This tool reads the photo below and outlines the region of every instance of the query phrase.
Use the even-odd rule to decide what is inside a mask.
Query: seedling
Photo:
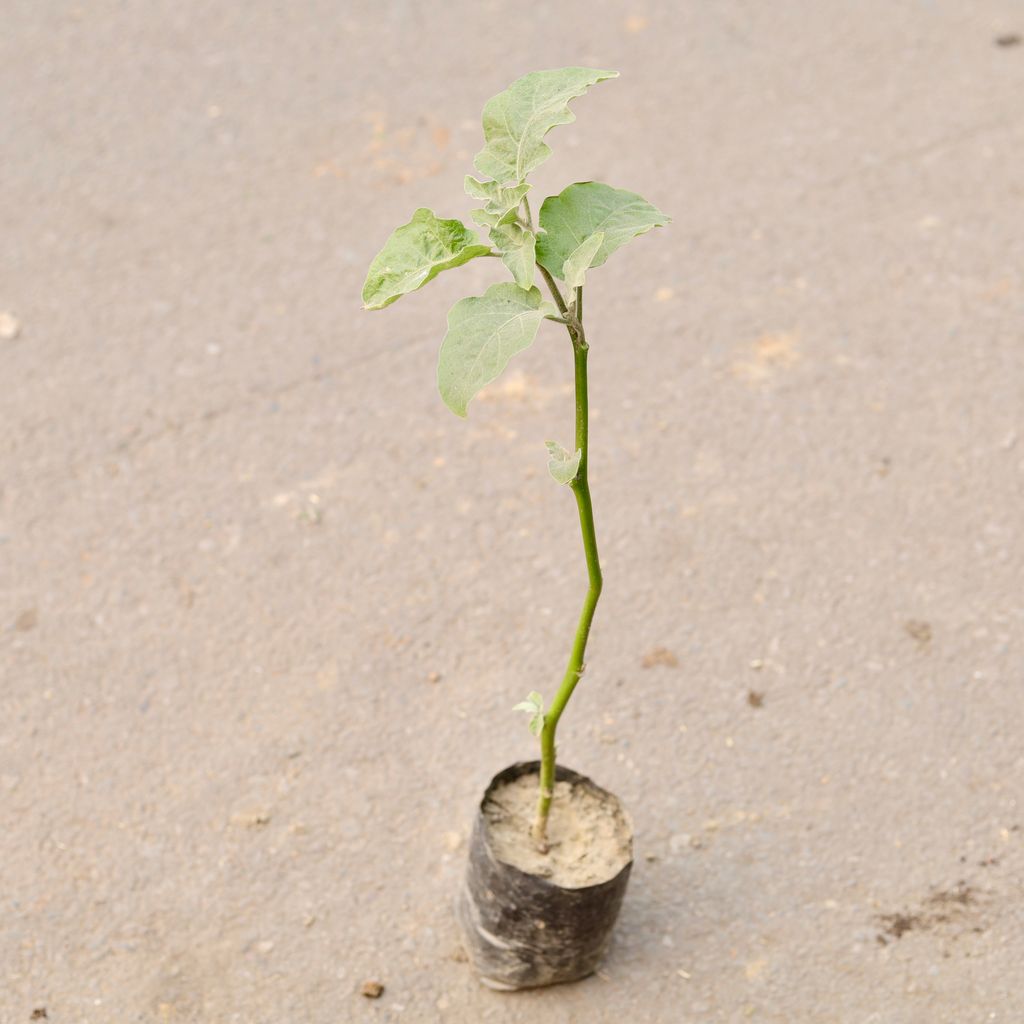
[[[575,374],[575,443],[571,450],[547,440],[549,472],[557,482],[570,487],[578,507],[589,584],[564,677],[548,708],[536,690],[515,708],[528,713],[530,729],[539,737],[541,752],[540,790],[532,838],[546,851],[546,830],[554,788],[557,725],[582,674],[587,642],[602,586],[588,474],[588,344],[584,323],[584,287],[588,274],[632,238],[669,223],[669,218],[637,194],[592,181],[575,183],[541,203],[537,228],[530,209],[528,175],[551,155],[544,138],[553,127],[576,120],[567,103],[599,82],[616,77],[618,72],[573,67],[529,73],[486,103],[483,112],[484,146],[473,161],[481,177],[465,177],[466,194],[482,203],[470,216],[487,234],[488,242],[457,220],[438,218],[430,209],[417,209],[410,222],[396,229],[371,264],[362,293],[365,309],[382,309],[446,271],[481,257],[500,258],[513,281],[493,284],[480,296],[461,299],[448,313],[448,329],[441,345],[437,374],[440,395],[450,409],[463,418],[474,395],[499,376],[513,356],[533,343],[542,319],[564,326],[572,346]],[[551,296],[545,300],[537,284],[538,278]]]

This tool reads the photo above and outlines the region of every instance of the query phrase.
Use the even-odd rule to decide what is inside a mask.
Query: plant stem
[[[545,716],[541,737],[541,759],[540,792],[536,817],[533,828],[533,839],[542,853],[547,851],[546,830],[554,788],[556,755],[555,736],[558,722],[584,670],[584,659],[587,641],[603,582],[598,553],[591,498],[587,474],[588,456],[588,392],[587,365],[588,347],[582,327],[582,289],[576,289],[575,325],[569,328],[574,350],[576,413],[575,432],[576,447],[581,454],[577,475],[571,485],[577,503],[589,580],[589,584],[564,678]],[[558,289],[550,282],[554,295]]]
[[[539,263],[536,264],[537,268],[543,277],[559,311],[563,317],[567,317],[568,308],[559,288],[548,270]],[[573,339],[575,346],[575,336],[570,328],[570,335]]]

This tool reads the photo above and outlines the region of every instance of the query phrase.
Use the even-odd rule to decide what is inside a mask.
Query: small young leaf
[[[483,110],[485,146],[475,157],[474,164],[481,173],[501,182],[521,183],[527,174],[550,156],[550,148],[541,140],[554,126],[574,122],[575,116],[568,107],[568,102],[584,93],[591,85],[617,76],[618,72],[576,67],[532,72],[515,81],[509,88],[489,100]]]
[[[570,185],[557,196],[546,198],[539,213],[540,230],[536,249],[538,262],[555,276],[561,278],[566,261],[592,235],[601,231],[604,237],[589,265],[594,268],[602,265],[612,253],[634,237],[669,223],[671,219],[637,194],[595,182],[584,182]]]
[[[545,444],[549,452],[548,469],[551,475],[558,483],[567,485],[572,484],[577,475],[582,455],[581,449],[577,449],[573,455],[556,442],[546,440]]]
[[[511,187],[506,187],[495,181],[481,181],[467,174],[465,178],[465,191],[472,198],[483,200],[485,213],[502,217],[510,211],[516,210],[532,186],[528,182]]]
[[[514,706],[513,710],[517,710],[535,712],[542,710],[543,706],[543,699],[541,694],[536,691],[531,691],[525,701],[520,702]]]
[[[535,286],[527,291],[512,283],[492,285],[483,296],[462,299],[448,312],[448,330],[441,346],[437,375],[439,390],[446,405],[458,415],[465,417],[468,404],[478,391],[497,377],[513,355],[532,344],[540,322],[553,308],[550,303],[542,301],[541,293]]]
[[[501,258],[520,288],[529,290],[533,285],[536,263],[535,249],[536,237],[533,232],[525,229],[515,222],[490,228],[490,239],[495,249],[501,253]]]
[[[604,232],[598,231],[586,238],[565,260],[562,271],[562,277],[567,287],[573,289],[584,286],[586,273],[604,240]]]
[[[516,222],[517,212],[515,209],[508,211],[504,214],[496,214],[490,213],[484,208],[470,210],[470,215],[475,222],[482,227],[491,228],[500,225],[512,224]]]
[[[409,223],[396,229],[371,263],[362,292],[364,307],[371,310],[384,308],[405,294],[418,289],[445,270],[459,266],[490,251],[490,246],[479,243],[476,233],[457,220],[441,220],[430,209],[422,208],[416,211]]]
[[[529,726],[534,735],[539,735],[543,729],[545,718],[543,710],[543,697],[536,691],[531,691],[527,699],[515,705],[512,710],[525,712],[531,715]]]

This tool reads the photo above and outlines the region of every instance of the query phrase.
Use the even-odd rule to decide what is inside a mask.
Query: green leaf
[[[467,174],[465,178],[465,191],[472,198],[483,200],[485,213],[502,217],[510,211],[516,210],[532,186],[528,182],[507,188],[496,181],[481,181]]]
[[[618,72],[575,67],[533,72],[515,81],[509,88],[490,99],[483,109],[484,148],[475,156],[474,165],[481,173],[501,182],[521,183],[526,175],[550,156],[550,148],[541,140],[554,126],[574,121],[575,117],[568,107],[568,102],[584,93],[591,86],[601,81],[619,76]]]
[[[483,296],[462,299],[448,312],[448,330],[441,346],[437,375],[439,390],[446,405],[458,415],[465,417],[468,404],[481,388],[498,377],[513,355],[529,346],[533,342],[540,322],[554,308],[543,300],[536,286],[526,291],[511,282],[492,285]]]
[[[557,443],[552,441],[546,441],[545,444],[549,452],[548,469],[551,475],[558,483],[567,485],[572,484],[577,475],[582,455],[582,451],[578,448],[573,455]]]
[[[586,270],[590,267],[597,252],[604,240],[604,233],[599,231],[587,237],[565,260],[562,271],[562,276],[568,288],[573,289],[584,286]]]
[[[543,710],[543,697],[536,691],[531,691],[527,699],[515,705],[512,710],[525,712],[531,715],[529,726],[534,735],[540,735],[544,725],[545,717]]]
[[[514,706],[513,710],[518,710],[534,712],[543,710],[543,699],[541,694],[536,691],[531,691],[526,700],[521,702]]]
[[[533,232],[523,228],[518,224],[511,223],[491,228],[489,236],[494,248],[501,253],[501,257],[519,287],[528,290],[533,286],[536,263],[535,249],[536,237]]]
[[[503,215],[494,214],[487,212],[484,208],[476,209],[470,211],[470,215],[477,224],[488,229],[500,225],[511,224],[516,222],[517,212],[514,208]]]
[[[475,232],[467,228],[458,220],[441,220],[430,209],[422,208],[415,212],[410,222],[396,229],[371,263],[362,292],[364,307],[371,310],[384,308],[402,296],[423,286],[443,271],[459,266],[490,251],[490,247],[479,242]]]
[[[670,222],[670,218],[637,194],[595,182],[584,182],[570,185],[557,196],[546,198],[539,214],[540,229],[536,249],[538,262],[556,277],[562,278],[565,262],[592,236],[599,232],[605,235],[589,265],[594,268],[602,265],[612,253],[634,237]]]

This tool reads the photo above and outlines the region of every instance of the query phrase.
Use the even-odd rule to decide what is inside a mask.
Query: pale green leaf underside
[[[551,304],[543,302],[540,291],[535,287],[525,291],[512,282],[492,285],[483,296],[462,299],[448,313],[448,330],[441,346],[437,375],[439,391],[446,405],[456,414],[465,417],[469,401],[486,385],[498,377],[513,355],[529,346],[534,340],[541,319],[551,311]]]
[[[520,702],[514,706],[512,710],[525,712],[531,715],[529,726],[534,735],[539,735],[543,728],[545,717],[543,711],[543,697],[536,691],[532,691],[528,696],[527,700]]]
[[[569,452],[556,442],[546,440],[545,444],[549,453],[548,469],[551,475],[558,483],[568,485],[574,481],[578,472],[582,454],[581,450],[577,449],[574,454]]]
[[[480,208],[469,211],[470,215],[475,222],[482,227],[491,228],[501,224],[510,224],[516,222],[517,212],[514,208],[503,215],[489,213],[486,209]]]
[[[384,308],[402,296],[423,286],[443,271],[459,266],[490,251],[490,246],[480,243],[475,232],[465,227],[460,221],[439,219],[430,209],[422,208],[416,211],[409,223],[396,229],[371,263],[362,292],[364,307],[371,310]]]
[[[566,259],[563,265],[562,276],[567,287],[573,289],[584,286],[586,273],[604,240],[604,232],[598,231],[586,238]]]
[[[550,155],[550,149],[542,140],[554,126],[572,122],[576,118],[568,106],[569,101],[583,94],[591,86],[601,81],[619,76],[618,72],[577,67],[560,69],[532,72],[515,81],[511,86],[488,101],[483,110],[484,148],[474,157],[474,165],[481,173],[501,182],[520,182]]]
[[[494,248],[499,252],[504,263],[511,273],[517,285],[524,289],[530,289],[533,285],[536,263],[535,249],[536,237],[533,232],[514,223],[492,227],[489,236]]]
[[[590,268],[602,265],[613,252],[633,238],[670,222],[670,218],[637,194],[595,182],[584,182],[570,185],[557,196],[547,198],[542,205],[539,217],[541,231],[538,236],[536,250],[538,262],[557,278],[562,278],[565,262],[590,237],[600,231],[604,237],[590,263]]]
[[[516,210],[532,186],[526,183],[510,187],[506,187],[495,181],[481,181],[467,174],[465,178],[465,191],[470,197],[484,201],[484,212],[501,217],[511,211]]]

